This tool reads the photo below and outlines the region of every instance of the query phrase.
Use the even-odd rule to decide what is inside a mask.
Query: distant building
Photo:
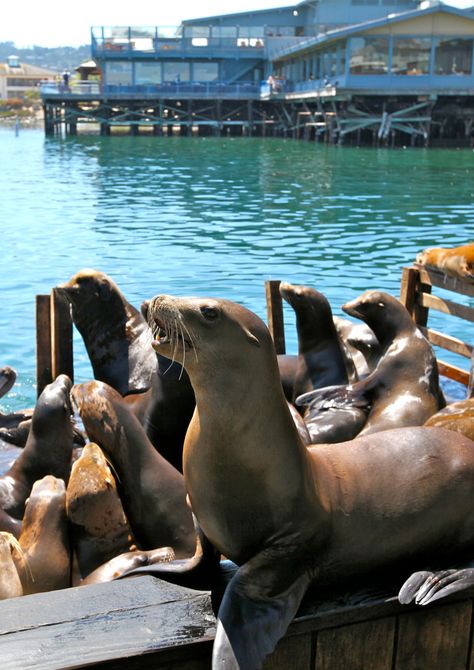
[[[23,99],[27,91],[37,90],[38,84],[45,81],[55,81],[56,73],[47,69],[31,65],[20,63],[18,56],[9,56],[6,63],[0,63],[0,99],[7,99],[18,98]]]

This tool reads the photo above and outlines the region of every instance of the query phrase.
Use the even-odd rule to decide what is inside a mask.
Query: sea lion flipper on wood
[[[474,586],[474,562],[470,562],[470,567],[466,567],[458,569],[447,569],[434,572],[422,571],[414,573],[404,584],[401,589],[398,596],[399,600],[402,604],[407,604],[414,601],[417,605],[426,605],[457,592],[469,589]]]
[[[159,563],[144,565],[122,573],[118,578],[123,578],[139,574],[148,574],[172,583],[192,588],[206,590],[212,588],[218,575],[220,555],[214,547],[205,536],[200,527],[195,516],[193,515],[194,524],[196,535],[196,549],[194,555],[188,559],[178,559]]]
[[[308,572],[301,573],[301,566],[295,565],[295,555],[281,557],[280,551],[273,561],[268,551],[264,550],[240,567],[227,587],[218,614],[217,628],[213,651],[213,668],[221,668],[227,670],[256,670],[260,668],[266,656],[272,652],[280,638],[285,634],[288,627],[295,615],[311,581],[311,577]],[[267,569],[270,560],[272,565],[272,572]]]

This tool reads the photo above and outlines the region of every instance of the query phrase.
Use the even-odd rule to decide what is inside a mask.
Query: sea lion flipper
[[[460,591],[466,590],[474,586],[474,567],[467,567],[459,569],[451,569],[434,572],[418,572],[413,574],[404,584],[399,594],[399,601],[403,604],[413,601],[420,605],[426,605]],[[411,596],[409,600],[403,599],[409,592]]]
[[[298,608],[311,580],[309,573],[301,572],[301,568],[294,560],[282,559],[269,560],[262,552],[240,567],[226,589],[218,614],[217,629],[213,651],[213,669],[238,670],[256,670],[260,668],[266,656],[272,652],[280,638],[284,635]]]

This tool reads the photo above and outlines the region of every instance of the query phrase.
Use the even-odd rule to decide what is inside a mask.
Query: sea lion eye
[[[218,311],[216,308],[203,306],[202,308],[201,306],[201,312],[205,319],[211,321],[215,320],[218,316]]]

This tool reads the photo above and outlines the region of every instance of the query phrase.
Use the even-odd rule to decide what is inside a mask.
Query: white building
[[[0,99],[24,98],[26,92],[36,90],[39,83],[46,80],[55,81],[56,73],[48,69],[26,64],[21,64],[17,56],[11,56],[7,59],[7,63],[0,63]]]

